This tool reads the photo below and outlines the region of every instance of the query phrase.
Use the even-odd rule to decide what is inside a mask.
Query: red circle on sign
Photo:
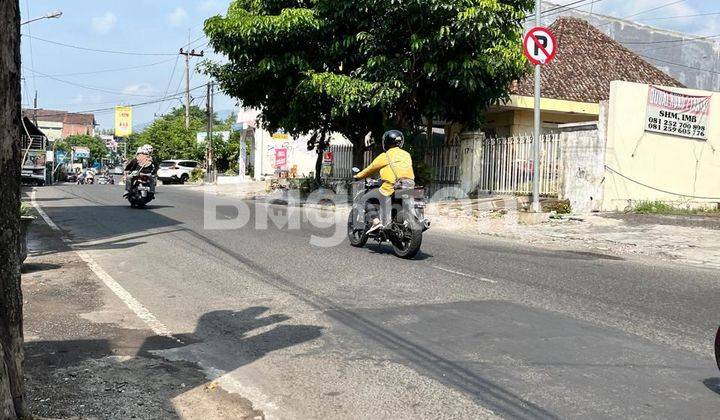
[[[523,53],[530,62],[535,65],[541,65],[546,64],[552,60],[556,55],[558,48],[557,40],[554,34],[550,30],[549,28],[543,27],[533,27],[528,31],[523,40]],[[528,42],[532,39],[533,44],[537,43],[536,34],[541,33],[548,36],[552,43],[552,47],[551,51],[547,51],[544,47],[540,47],[541,52],[545,55],[544,61],[536,57],[529,51]]]

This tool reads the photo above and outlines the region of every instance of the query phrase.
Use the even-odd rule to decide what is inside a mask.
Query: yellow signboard
[[[115,106],[115,137],[126,137],[132,134],[132,107],[124,106]]]

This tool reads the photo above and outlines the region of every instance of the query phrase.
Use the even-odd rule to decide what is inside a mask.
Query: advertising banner
[[[115,106],[115,137],[129,137],[132,133],[132,107],[122,106]]]
[[[650,85],[648,94],[645,131],[654,132],[703,140],[707,140],[708,120],[711,96],[696,96],[677,93],[658,88]]]
[[[276,148],[275,151],[275,165],[277,169],[285,169],[287,166],[287,149],[285,148]]]

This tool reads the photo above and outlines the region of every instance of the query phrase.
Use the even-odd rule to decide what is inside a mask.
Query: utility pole
[[[38,109],[37,102],[37,90],[35,90],[34,100],[33,107],[33,122],[36,127],[37,127],[38,124],[37,119],[37,107]]]
[[[539,199],[540,187],[539,189],[540,163],[539,155],[540,145],[540,110],[541,88],[541,68],[540,64],[535,64],[534,69],[534,119],[533,158],[533,169],[532,212],[540,212],[541,208]],[[541,18],[541,0],[535,0],[535,26],[540,28]]]
[[[185,71],[186,85],[185,118],[185,125],[186,129],[189,129],[190,123],[190,74],[189,63],[190,57],[203,57],[205,52],[201,50],[198,54],[194,49],[188,51],[184,51],[182,47],[178,53],[185,56]]]
[[[211,174],[214,169],[214,161],[213,138],[212,136],[213,132],[213,110],[214,82],[210,81],[207,85],[207,102],[206,100],[207,108],[207,164],[208,174],[212,179],[214,178]]]

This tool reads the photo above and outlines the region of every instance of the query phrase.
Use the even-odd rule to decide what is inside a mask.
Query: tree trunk
[[[324,152],[327,146],[326,143],[326,133],[327,132],[323,131],[318,142],[316,146],[317,148],[317,155],[315,167],[315,179],[318,185],[321,185],[322,179],[322,167]]]
[[[20,45],[20,17],[18,0],[3,0],[0,4],[0,52],[0,195],[0,275],[0,356],[0,416],[4,418],[29,417],[25,404],[22,366],[23,362],[22,296],[20,285],[20,262],[19,258],[20,238],[20,151],[19,143],[21,136]],[[9,404],[14,408],[11,412],[8,408]]]
[[[353,154],[352,158],[353,166],[362,169],[364,168],[364,155],[366,150],[365,141],[365,136],[349,139],[353,145]]]

